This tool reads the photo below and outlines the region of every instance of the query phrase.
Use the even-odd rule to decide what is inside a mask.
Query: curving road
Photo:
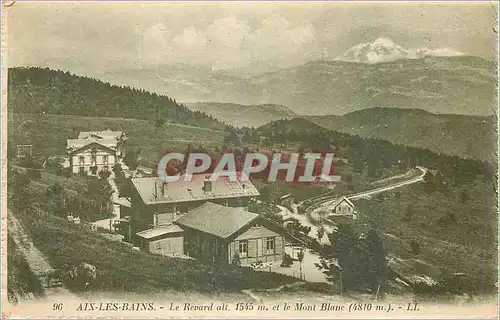
[[[424,177],[428,170],[427,168],[419,166],[414,167],[420,171],[419,175],[410,179],[394,183],[387,186],[379,187],[349,195],[345,196],[349,199],[352,200],[369,197],[369,196],[401,187],[422,181]],[[305,210],[306,214],[321,207],[331,204],[340,198],[337,194],[337,196],[325,196],[314,199],[315,198],[309,199],[309,201],[314,200]]]
[[[391,190],[405,186],[423,181],[423,179],[428,170],[427,168],[419,166],[415,167],[420,171],[419,175],[413,178],[406,180],[394,183],[387,186],[380,187],[349,195],[345,196],[349,199],[352,200],[370,197],[372,195]],[[306,215],[311,224],[316,224],[322,220],[320,212],[333,203],[339,199],[339,195],[334,198],[329,196],[329,199],[323,199],[311,204],[306,210]]]
[[[403,186],[408,185],[422,181],[424,177],[428,170],[429,169],[419,166],[415,167],[421,171],[421,173],[417,177],[413,178],[400,182],[395,183],[388,186],[381,187],[365,191],[351,195],[347,196],[348,199],[357,199],[373,195],[382,192],[398,188]]]

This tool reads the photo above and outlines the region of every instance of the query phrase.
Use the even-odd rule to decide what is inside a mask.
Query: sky
[[[99,3],[95,2],[65,3],[27,3],[17,2],[7,11],[7,40],[8,52],[7,65],[12,66],[46,66],[84,74],[104,72],[108,70],[147,68],[175,64],[196,64],[216,69],[239,68],[252,68],[260,65],[281,68],[321,59],[332,60],[354,45],[385,37],[406,48],[426,47],[432,49],[448,48],[468,54],[493,60],[495,44],[494,31],[496,12],[492,4],[484,3],[349,3],[315,2],[303,3],[281,2],[209,2]]]

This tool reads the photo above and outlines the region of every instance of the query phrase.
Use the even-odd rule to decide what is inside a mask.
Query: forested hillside
[[[494,151],[496,142],[496,136],[495,132],[496,120],[494,116],[476,116],[445,114],[435,114],[419,109],[377,108],[372,108],[353,112],[340,116],[305,116],[304,118],[327,129],[343,132],[362,137],[383,139],[396,143],[421,148],[426,148],[434,152],[481,160],[494,161],[495,157]]]
[[[153,121],[158,127],[166,122],[170,122],[209,128],[223,128],[224,126],[221,122],[201,112],[189,110],[172,98],[162,95],[128,87],[117,86],[94,79],[74,75],[68,72],[56,71],[46,68],[33,68],[10,68],[8,72],[8,111],[15,113],[50,114],[141,119]]]
[[[381,169],[397,164],[403,168],[419,165],[432,169],[437,169],[440,173],[449,178],[453,184],[462,182],[468,179],[473,179],[478,175],[483,175],[487,181],[491,181],[493,168],[490,164],[482,161],[435,153],[427,149],[416,148],[392,143],[386,140],[371,138],[362,138],[358,136],[325,129],[303,119],[295,119],[274,121],[259,128],[254,132],[247,134],[250,138],[254,136],[263,136],[275,143],[299,143],[306,147],[314,146],[315,149],[334,150],[337,157],[349,159],[355,171],[366,171],[367,175],[376,177]]]

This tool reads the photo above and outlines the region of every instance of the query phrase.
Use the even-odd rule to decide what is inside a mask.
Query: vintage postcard
[[[14,2],[2,2],[2,318],[231,319],[498,318],[498,212],[497,208],[498,8],[497,2],[184,2]]]

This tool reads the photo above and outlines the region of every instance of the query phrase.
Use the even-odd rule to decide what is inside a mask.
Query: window
[[[267,238],[266,241],[266,250],[268,254],[274,254],[275,252],[275,238]]]
[[[238,242],[239,246],[239,251],[238,251],[240,256],[247,256],[248,252],[248,241],[240,241]]]
[[[79,156],[79,164],[82,165],[83,165],[85,161],[84,156]]]
[[[103,163],[104,164],[108,164],[108,157],[109,156],[105,155],[102,157]]]

